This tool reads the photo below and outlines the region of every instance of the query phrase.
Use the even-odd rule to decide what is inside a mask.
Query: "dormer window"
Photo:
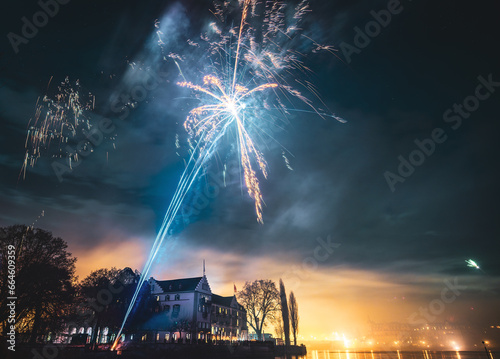
[[[166,300],[169,301],[170,299],[170,295],[166,295]]]
[[[180,295],[178,294],[175,295],[175,300],[180,300]]]

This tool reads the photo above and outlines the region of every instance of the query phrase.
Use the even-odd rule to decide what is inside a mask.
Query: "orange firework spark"
[[[35,115],[29,122],[25,144],[26,152],[19,176],[25,178],[27,166],[33,167],[42,154],[47,151],[52,142],[57,142],[59,146],[59,152],[65,152],[64,148],[70,139],[74,138],[77,134],[78,130],[83,129],[90,130],[92,126],[89,119],[84,113],[94,109],[95,99],[92,93],[82,97],[78,79],[73,85],[67,76],[66,79],[58,85],[57,92],[52,99],[46,94],[42,100],[38,99],[35,108]],[[78,156],[77,152],[67,153],[71,168],[71,161],[78,161]],[[51,78],[47,87],[50,87]]]

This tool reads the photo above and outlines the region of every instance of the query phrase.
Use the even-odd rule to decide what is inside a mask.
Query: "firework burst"
[[[159,21],[156,22],[158,41],[166,61],[172,61],[178,69],[180,78],[177,84],[191,92],[198,105],[190,110],[183,125],[190,136],[190,156],[172,199],[147,261],[143,269],[140,280],[112,349],[116,348],[122,331],[138,297],[142,285],[147,278],[155,257],[162,245],[184,199],[206,163],[217,150],[219,142],[226,134],[235,136],[232,142],[237,150],[245,185],[249,195],[254,200],[257,222],[263,223],[262,207],[264,203],[259,183],[258,173],[267,178],[267,165],[259,145],[264,137],[273,137],[268,127],[269,123],[275,124],[295,111],[315,113],[323,118],[329,117],[340,121],[344,121],[330,112],[319,97],[318,93],[308,78],[312,71],[304,63],[305,52],[332,51],[331,47],[321,45],[302,34],[301,25],[304,16],[310,11],[308,1],[301,1],[296,7],[282,1],[240,0],[236,1],[215,2],[213,13],[217,21],[211,23],[207,31],[202,33],[199,39],[186,39],[190,57],[173,52],[165,45],[168,41]],[[194,59],[201,60],[195,69],[190,62]],[[314,102],[321,103],[324,108],[315,108]],[[283,156],[288,168],[291,168],[283,151]],[[238,12],[233,9],[240,7]]]
[[[477,269],[481,269],[477,263],[473,260],[471,259],[465,260],[466,264],[467,262],[467,267],[469,267]]]
[[[254,201],[257,221],[263,224],[263,199],[258,178],[258,172],[267,179],[267,164],[256,140],[272,136],[265,124],[276,124],[293,111],[312,112],[322,117],[331,117],[343,122],[340,118],[323,109],[314,107],[312,97],[322,103],[318,93],[307,77],[311,71],[304,63],[305,52],[332,51],[330,46],[321,45],[302,33],[301,24],[305,15],[310,11],[308,1],[302,1],[294,7],[284,2],[278,1],[261,3],[255,0],[238,1],[242,11],[238,26],[229,26],[232,2],[216,3],[213,13],[218,21],[211,23],[207,32],[202,33],[199,40],[187,40],[188,45],[197,53],[201,50],[205,55],[203,59],[205,63],[193,76],[202,78],[202,85],[186,80],[184,64],[188,62],[183,55],[169,52],[167,57],[175,62],[183,79],[177,85],[190,89],[201,104],[190,111],[184,125],[189,134],[199,146],[199,156],[205,156],[206,147],[227,130],[233,131],[244,181],[249,195]],[[165,53],[162,31],[158,30],[159,43]],[[294,102],[305,104],[306,110],[295,107]],[[293,45],[300,45],[301,53]],[[158,21],[155,26],[161,27]],[[284,157],[289,169],[288,160]]]
[[[74,151],[66,152],[66,147],[69,142],[77,137],[83,131],[92,129],[92,125],[86,113],[94,109],[95,101],[94,96],[90,93],[83,95],[78,80],[72,83],[67,76],[66,79],[58,85],[55,95],[51,96],[46,94],[42,99],[38,98],[35,108],[35,116],[29,121],[25,143],[26,152],[19,176],[25,178],[26,174],[26,170],[28,166],[33,167],[41,156],[50,152],[49,149],[51,145],[58,146],[56,150],[52,152],[52,157],[56,157],[67,156],[70,168],[72,162],[78,161],[78,154]],[[50,80],[47,89],[50,87]]]

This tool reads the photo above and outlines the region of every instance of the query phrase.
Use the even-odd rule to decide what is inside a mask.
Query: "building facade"
[[[205,275],[199,277],[169,280],[157,280],[152,277],[148,281],[155,304],[153,308],[151,317],[143,327],[142,332],[131,334],[123,339],[148,342],[179,342],[183,343],[245,340],[249,337],[246,322],[246,311],[237,301],[235,296],[229,297],[224,297],[213,294],[207,279]]]
[[[235,296],[223,297],[212,293],[212,298],[211,313],[210,317],[211,321],[211,332],[213,339],[225,341],[248,340],[248,332],[246,322],[246,310],[237,301]]]

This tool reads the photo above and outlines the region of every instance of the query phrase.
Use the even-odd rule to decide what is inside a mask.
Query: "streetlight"
[[[492,359],[491,356],[490,352],[489,352],[485,341],[482,341],[482,345],[483,344],[487,355],[487,359]]]

